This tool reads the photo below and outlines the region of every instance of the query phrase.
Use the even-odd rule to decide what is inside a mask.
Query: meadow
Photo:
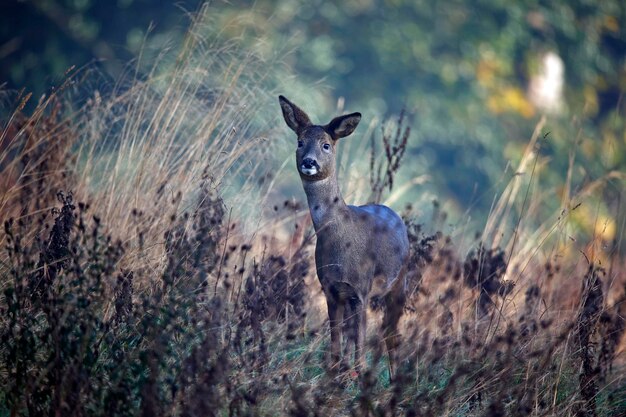
[[[619,205],[614,221],[594,210],[593,194],[611,181],[624,185],[626,174],[617,170],[573,187],[570,181],[579,163],[573,159],[564,175],[567,198],[540,187],[541,153],[551,137],[544,117],[534,126],[518,162],[504,178],[482,227],[448,228],[446,211],[434,200],[429,220],[419,216],[422,206],[396,204],[406,187],[426,179],[397,180],[411,159],[404,151],[412,131],[404,116],[394,117],[343,144],[339,175],[347,198],[362,203],[370,201],[394,203],[410,230],[409,296],[402,321],[401,364],[396,377],[390,381],[380,325],[380,305],[371,304],[366,371],[356,376],[351,370],[337,376],[327,368],[329,336],[324,299],[315,273],[314,236],[305,202],[285,195],[275,186],[280,177],[298,180],[293,161],[294,142],[282,124],[276,93],[265,86],[273,68],[255,55],[201,36],[193,25],[180,48],[164,66],[154,64],[153,71],[140,72],[130,65],[126,75],[104,91],[94,88],[98,74],[88,68],[70,69],[56,88],[40,100],[21,92],[1,91],[4,115],[0,132],[0,416],[203,416],[260,415],[327,416],[626,416],[626,262],[620,240],[626,228]],[[590,235],[575,232],[580,212],[593,231]],[[545,214],[545,199],[557,200],[558,210]]]

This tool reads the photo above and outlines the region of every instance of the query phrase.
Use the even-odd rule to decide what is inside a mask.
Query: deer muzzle
[[[300,171],[304,174],[310,176],[312,176],[316,175],[319,171],[319,166],[317,162],[311,158],[304,158],[300,167]]]

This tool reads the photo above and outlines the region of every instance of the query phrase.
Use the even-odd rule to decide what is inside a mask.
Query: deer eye
[[[322,147],[324,151],[330,151],[331,147],[329,143],[324,143]]]
[[[298,148],[301,148],[303,146],[303,142],[302,140],[298,140],[297,144]]]

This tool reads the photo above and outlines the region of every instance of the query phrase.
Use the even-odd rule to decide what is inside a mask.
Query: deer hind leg
[[[398,323],[403,313],[405,301],[404,289],[403,285],[395,285],[393,289],[384,297],[385,307],[385,312],[383,320],[383,329],[387,351],[389,358],[389,365],[390,379],[393,379],[398,365],[398,354],[397,350],[400,343],[400,336],[398,330]]]

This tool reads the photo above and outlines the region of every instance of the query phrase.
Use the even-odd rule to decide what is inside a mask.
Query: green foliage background
[[[531,80],[540,70],[541,55],[551,51],[560,57],[564,65],[563,104],[559,112],[548,113],[544,133],[551,132],[541,146],[537,183],[550,197],[541,209],[547,215],[564,206],[580,203],[568,199],[586,184],[626,167],[626,141],[623,94],[626,89],[626,7],[621,0],[589,1],[553,1],[457,0],[442,2],[415,0],[348,0],[341,2],[318,0],[237,0],[211,2],[210,13],[215,22],[207,35],[226,43],[233,40],[246,50],[275,67],[275,78],[266,80],[268,91],[279,91],[298,102],[322,122],[334,114],[338,98],[344,97],[346,110],[363,112],[366,120],[389,117],[406,108],[411,116],[412,138],[401,181],[425,174],[431,177],[429,184],[411,189],[401,200],[425,206],[434,198],[444,201],[452,223],[460,221],[468,208],[476,219],[485,219],[494,197],[514,175],[525,146],[544,111],[527,97]],[[91,65],[115,79],[128,69],[127,62],[141,53],[140,63],[154,64],[154,57],[183,37],[187,23],[184,11],[196,11],[201,1],[176,2],[138,0],[95,1],[89,0],[31,0],[3,2],[0,8],[0,80],[8,83],[9,88],[26,88],[39,96],[56,83],[70,66]],[[587,213],[600,212],[616,230],[606,237],[616,243],[625,220],[621,200],[625,184],[623,178],[612,177],[590,199]],[[571,160],[576,167],[567,178]],[[581,220],[582,229],[592,227]]]

